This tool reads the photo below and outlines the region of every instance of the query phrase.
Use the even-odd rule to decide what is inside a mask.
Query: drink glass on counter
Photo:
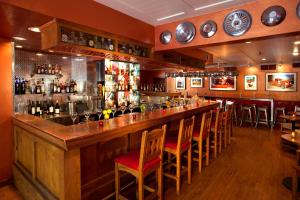
[[[86,122],[88,122],[90,115],[91,114],[89,110],[85,110],[84,113],[85,119],[86,117]]]
[[[75,122],[78,116],[77,112],[72,112],[70,115],[71,118],[73,122],[73,125],[75,125]]]
[[[100,108],[98,108],[97,111],[96,111],[99,119],[100,121],[102,114],[102,109]]]

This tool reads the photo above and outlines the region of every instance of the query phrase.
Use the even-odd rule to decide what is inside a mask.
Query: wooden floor
[[[281,150],[280,141],[280,135],[279,131],[272,132],[266,128],[261,128],[257,129],[251,128],[235,128],[231,146],[224,150],[217,160],[212,160],[209,166],[203,170],[202,174],[198,175],[196,164],[193,168],[192,185],[188,185],[186,179],[183,180],[182,188],[180,197],[176,196],[175,183],[167,181],[167,187],[165,184],[165,199],[170,200],[180,199],[181,200],[201,199],[206,200],[291,200],[291,192],[284,187],[281,182],[283,178],[292,174],[292,167],[295,155],[291,153]],[[0,189],[0,200],[22,200],[19,194],[13,186],[7,186]]]

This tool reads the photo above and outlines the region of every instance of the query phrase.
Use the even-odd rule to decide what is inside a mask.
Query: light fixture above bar
[[[178,16],[183,15],[186,13],[184,12],[181,12],[177,13],[167,16],[160,18],[157,19],[157,21],[161,21],[167,19]]]
[[[232,76],[237,76],[240,74],[236,71],[204,71],[200,72],[179,72],[165,73],[165,77],[173,77],[171,78],[180,77],[220,77],[229,76],[234,77]]]
[[[225,1],[221,1],[216,3],[210,4],[193,9],[196,11],[201,10],[212,7],[222,4],[227,3],[235,0],[223,0]]]

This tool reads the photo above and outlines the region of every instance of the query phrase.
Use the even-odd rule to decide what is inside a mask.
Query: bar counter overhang
[[[50,199],[86,199],[98,188],[108,188],[102,191],[103,198],[113,192],[113,172],[113,158],[119,154],[123,153],[137,145],[138,138],[141,134],[132,135],[141,131],[165,124],[170,124],[184,118],[194,115],[198,115],[209,110],[216,108],[220,104],[213,101],[209,102],[205,101],[201,105],[195,104],[150,112],[143,114],[138,113],[135,118],[130,114],[111,119],[104,121],[103,126],[96,122],[67,126],[61,125],[42,118],[26,115],[17,115],[13,116],[15,140],[15,163],[13,168],[16,185],[21,192],[26,195],[25,189],[30,192],[26,198],[39,197],[46,197]]]

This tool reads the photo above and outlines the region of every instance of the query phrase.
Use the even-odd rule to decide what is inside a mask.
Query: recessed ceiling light
[[[83,61],[83,58],[75,58],[75,61]]]
[[[253,43],[250,41],[246,41],[248,42],[244,42],[247,44]]]
[[[25,38],[16,36],[17,37],[11,37],[16,40],[22,41],[27,40]]]
[[[63,56],[62,59],[67,59],[69,57]]]
[[[216,3],[210,4],[193,9],[195,10],[195,11],[204,9],[216,6],[222,4],[227,3],[232,1],[234,0],[223,0],[225,1],[221,1]]]
[[[53,53],[55,51],[52,50],[48,50],[48,52]]]
[[[42,56],[44,54],[40,53],[36,53],[37,56]]]
[[[298,56],[300,54],[297,52],[293,52],[293,56]]]
[[[23,48],[23,46],[19,45],[14,46],[17,48]]]
[[[40,31],[39,27],[29,27],[28,30],[30,30],[30,31],[39,33]]]
[[[167,16],[160,18],[157,19],[157,21],[161,21],[167,19],[178,16],[185,14],[185,12],[180,12],[178,13],[177,13]]]
[[[300,44],[300,41],[295,41],[294,44],[296,45]]]
[[[264,61],[268,60],[265,58],[260,59],[263,61]]]
[[[82,54],[77,54],[77,56],[82,56]]]

